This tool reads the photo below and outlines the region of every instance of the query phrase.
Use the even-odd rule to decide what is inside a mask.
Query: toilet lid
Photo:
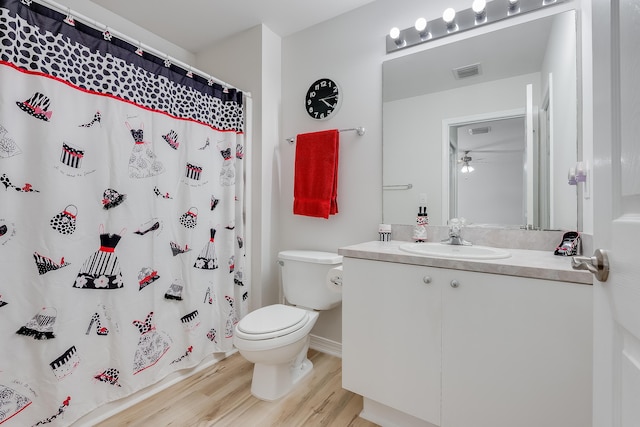
[[[296,331],[305,325],[308,320],[308,314],[306,310],[281,304],[276,304],[261,308],[250,313],[240,320],[237,326],[238,330],[243,333],[256,336],[256,339],[266,339],[284,335]]]

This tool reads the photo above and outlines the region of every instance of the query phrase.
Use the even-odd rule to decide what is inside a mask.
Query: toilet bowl
[[[341,304],[342,256],[328,252],[301,250],[289,250],[278,253],[278,262],[281,267],[283,296],[289,305],[277,304],[260,308],[248,314],[235,325],[233,340],[234,344],[244,358],[255,364],[251,389],[252,394],[259,399],[270,401],[278,399],[288,393],[302,378],[310,373],[313,366],[307,357],[310,340],[310,333],[318,318],[319,311],[331,309]]]
[[[306,358],[310,340],[309,334],[320,313],[311,310],[280,304],[276,304],[261,308],[248,314],[236,326],[233,340],[234,344],[244,358],[255,364],[253,374],[251,393],[257,398],[268,401],[276,400],[287,394],[294,386],[298,382],[312,371],[313,364]]]

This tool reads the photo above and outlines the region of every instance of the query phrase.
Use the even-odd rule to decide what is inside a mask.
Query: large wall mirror
[[[426,202],[431,225],[445,225],[450,217],[464,217],[468,224],[543,229],[577,229],[579,205],[577,187],[568,185],[567,173],[576,163],[579,143],[578,130],[577,36],[575,10],[565,12],[504,28],[383,62],[383,222],[394,224],[413,224],[418,207]]]

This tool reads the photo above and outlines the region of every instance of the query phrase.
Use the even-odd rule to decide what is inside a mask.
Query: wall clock
[[[332,80],[328,78],[322,78],[312,83],[306,94],[305,101],[305,107],[308,114],[311,118],[318,120],[325,120],[333,116],[340,107],[342,95],[339,86]]]

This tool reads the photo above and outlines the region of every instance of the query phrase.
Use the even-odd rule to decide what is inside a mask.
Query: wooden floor
[[[315,364],[312,373],[301,381],[290,394],[275,402],[263,402],[249,394],[253,365],[237,353],[201,372],[100,423],[95,427],[148,426],[188,426],[276,427],[319,426],[342,427],[373,427],[377,425],[357,417],[362,408],[362,397],[342,389],[341,359],[310,349],[308,358]]]

